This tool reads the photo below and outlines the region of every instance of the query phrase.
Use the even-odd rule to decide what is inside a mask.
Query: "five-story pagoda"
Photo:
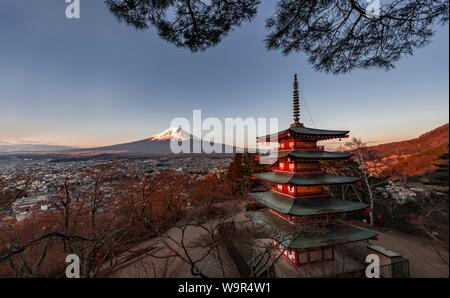
[[[323,147],[316,144],[320,141],[348,137],[349,131],[331,130],[325,130],[305,127],[300,121],[299,96],[297,75],[295,75],[293,109],[294,122],[288,129],[275,134],[257,138],[259,142],[278,142],[278,150],[276,154],[276,162],[272,165],[272,172],[253,174],[254,178],[270,183],[271,191],[250,193],[250,197],[265,206],[267,210],[253,213],[252,217],[255,222],[275,231],[273,235],[273,241],[283,253],[286,258],[296,266],[317,261],[335,259],[335,246],[352,242],[366,240],[376,237],[376,233],[371,231],[343,224],[339,220],[342,214],[359,211],[368,207],[366,204],[335,198],[329,190],[329,186],[356,183],[360,179],[356,177],[343,176],[326,173],[322,170],[321,161],[326,160],[344,160],[351,157],[352,153],[331,152],[325,151]]]

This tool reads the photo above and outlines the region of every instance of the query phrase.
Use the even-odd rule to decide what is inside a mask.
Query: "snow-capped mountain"
[[[202,148],[201,144],[202,140],[181,129],[181,127],[172,127],[145,139],[133,142],[102,147],[74,150],[69,150],[75,154],[91,155],[92,154],[120,154],[143,155],[168,155],[173,153],[170,147],[171,141],[181,142],[182,141],[190,141],[191,153],[194,146],[200,144],[200,146],[196,146],[196,148]],[[234,152],[235,148],[231,146],[220,144],[222,151],[217,153]]]
[[[76,149],[60,151],[60,150],[50,152],[36,151],[37,152],[25,151],[21,153],[31,155],[48,155],[79,156],[90,157],[88,156],[109,155],[136,155],[140,156],[151,155],[169,155],[174,154],[171,149],[171,141],[189,141],[190,145],[190,152],[193,152],[193,148],[202,148],[201,144],[202,140],[193,136],[179,127],[172,127],[170,128],[143,140],[126,143],[107,146],[91,148]],[[231,146],[220,144],[222,151],[217,153],[233,152],[237,149]],[[6,152],[0,154],[7,154]]]
[[[189,133],[185,132],[181,127],[172,127],[155,135],[154,135],[147,139],[149,141],[171,141],[169,140],[178,141],[183,141],[191,139],[192,137]]]

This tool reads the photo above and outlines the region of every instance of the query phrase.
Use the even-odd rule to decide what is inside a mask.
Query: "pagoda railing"
[[[279,146],[278,151],[282,152],[283,151],[297,150],[308,151],[324,151],[325,149],[325,147],[323,146],[317,146],[313,148],[300,146],[297,146],[293,145],[295,146],[290,146],[280,147]]]
[[[288,173],[295,174],[293,173],[304,174],[319,174],[323,172],[319,170],[308,170],[310,171],[298,170],[291,169],[276,167],[272,167],[271,169],[272,171]]]
[[[284,195],[286,195],[293,198],[303,199],[320,198],[324,198],[331,197],[333,193],[326,191],[320,194],[308,193],[300,194],[302,195],[297,194],[297,196],[294,196],[292,193],[286,192],[281,191],[276,188],[272,188],[271,191],[277,193]]]

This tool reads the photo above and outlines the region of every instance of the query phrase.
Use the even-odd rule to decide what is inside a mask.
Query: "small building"
[[[380,246],[372,245],[368,245],[367,248],[369,254],[374,254],[378,256],[380,261],[380,277],[385,278],[409,278],[409,261],[401,256],[401,255],[385,248]]]

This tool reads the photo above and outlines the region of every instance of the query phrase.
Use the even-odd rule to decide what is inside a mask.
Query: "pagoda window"
[[[324,193],[322,186],[296,186],[297,194],[302,195],[320,195]]]
[[[288,189],[289,193],[291,194],[295,194],[295,187],[294,186],[290,186],[289,184]]]
[[[279,191],[283,191],[283,185],[282,184],[278,184],[277,187]]]
[[[304,264],[308,263],[308,252],[304,251],[298,254],[298,263],[300,264]]]
[[[282,169],[284,168],[284,162],[279,162],[279,168]]]
[[[334,257],[333,248],[325,248],[323,252],[324,254],[324,259],[327,260],[332,260]]]
[[[306,162],[298,164],[297,169],[302,171],[307,172],[319,171],[319,164],[316,162]]]
[[[296,262],[295,250],[289,249],[288,252],[288,256],[290,261],[294,263]]]
[[[323,260],[323,253],[322,249],[317,249],[319,250],[311,250],[310,253],[310,262],[315,262]]]
[[[289,164],[289,168],[291,171],[295,171],[295,169],[296,163],[294,162]]]
[[[293,142],[289,142],[289,148],[293,149],[295,145],[295,142],[291,141]]]

